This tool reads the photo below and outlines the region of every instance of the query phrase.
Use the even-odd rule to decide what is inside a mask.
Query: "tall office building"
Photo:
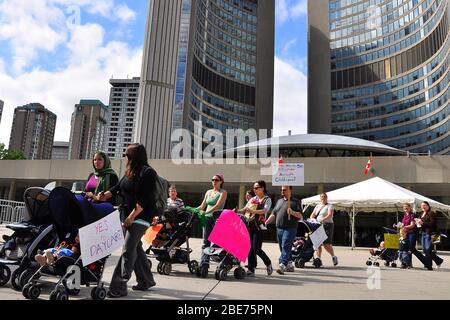
[[[143,65],[138,107],[136,140],[146,145],[150,158],[169,158],[171,146],[171,135],[174,130],[185,127],[194,133],[194,121],[202,121],[203,130],[209,128],[217,129],[224,133],[228,129],[272,129],[273,125],[274,49],[275,0],[270,0],[155,0],[150,2],[144,50]]]
[[[129,144],[133,142],[134,136],[134,130],[136,122],[136,110],[138,98],[138,95],[140,80],[139,76],[132,79],[111,79],[110,82],[111,86],[110,97],[110,110],[107,128],[107,144],[106,149],[107,153],[111,159],[122,159],[126,149]]]
[[[309,80],[308,124],[310,133],[332,133],[371,140],[416,153],[450,154],[450,132],[449,128],[450,110],[449,74],[450,58],[449,54],[450,0],[374,0],[358,1],[342,0],[336,1],[316,0],[309,2]]]
[[[15,109],[9,145],[9,150],[14,150],[21,151],[28,160],[44,160],[51,159],[57,116],[42,105],[38,103],[32,103],[27,105],[22,106]]]
[[[106,139],[106,127],[108,116],[108,107],[98,100],[81,100],[79,104],[75,105],[75,110],[72,115],[70,140],[69,145],[69,156],[71,160],[80,159],[92,159],[96,151],[104,151]]]
[[[53,145],[52,154],[52,160],[68,160],[69,158],[69,142],[65,142],[55,141]]]
[[[2,115],[4,104],[4,103],[1,99],[0,102],[0,122],[1,124]]]

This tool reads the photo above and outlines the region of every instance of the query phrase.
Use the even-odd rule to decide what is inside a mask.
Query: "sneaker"
[[[286,270],[284,271],[289,272],[294,272],[295,270],[294,266],[291,260],[286,267]]]
[[[275,271],[279,274],[282,275],[284,275],[285,271],[286,271],[286,267],[285,265],[281,263],[279,266],[279,268]]]
[[[273,269],[272,264],[270,264],[266,266],[267,271],[267,275],[269,276],[273,273]]]
[[[332,259],[334,267],[335,266],[339,265],[338,264],[338,260],[337,256],[333,256]]]
[[[249,270],[247,270],[246,275],[248,277],[254,277],[255,275],[255,273],[253,271]]]

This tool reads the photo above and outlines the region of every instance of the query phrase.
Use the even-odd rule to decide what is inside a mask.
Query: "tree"
[[[10,150],[6,149],[4,144],[0,144],[0,160],[24,160],[26,159],[24,155],[21,151],[14,150]]]

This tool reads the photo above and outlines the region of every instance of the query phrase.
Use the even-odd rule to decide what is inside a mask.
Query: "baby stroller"
[[[154,219],[153,226],[159,225],[162,227],[146,252],[148,259],[152,258],[156,258],[159,262],[157,266],[157,270],[159,274],[170,275],[172,268],[172,264],[187,264],[189,271],[193,274],[197,272],[198,266],[198,261],[189,259],[192,250],[189,246],[189,239],[191,232],[194,216],[195,215],[186,210],[166,209],[163,215]],[[185,242],[187,247],[181,247]]]
[[[211,246],[204,249],[203,252],[210,257],[210,261],[218,264],[215,273],[215,280],[225,281],[228,277],[228,273],[235,267],[234,274],[235,279],[244,279],[246,275],[245,269],[241,266],[241,262],[234,256],[222,248],[212,243]],[[198,272],[200,277],[205,278],[207,277],[209,265],[205,265],[200,268]],[[240,219],[248,226],[248,222],[245,216],[239,215]]]
[[[299,223],[297,231],[297,236],[294,242],[292,250],[292,258],[296,268],[305,268],[305,263],[310,261],[314,256],[315,251],[311,240],[309,236],[321,226],[320,224],[302,220]],[[313,261],[313,265],[315,268],[319,268],[322,266],[322,262],[320,258],[314,258]]]
[[[16,290],[21,290],[20,275],[26,268],[35,267],[34,256],[39,249],[45,249],[54,244],[55,235],[54,235],[48,208],[48,198],[51,191],[49,185],[44,188],[38,187],[33,187],[29,188],[24,192],[25,212],[23,221],[6,225],[7,228],[13,231],[12,236],[3,235],[4,243],[0,243],[0,287],[6,285],[11,278],[11,286]],[[17,266],[17,267],[11,274],[11,266]]]
[[[390,266],[394,268],[397,267],[396,261],[398,258],[399,240],[399,236],[396,230],[383,227],[384,233],[384,247],[382,246],[376,250],[371,250],[371,255],[366,262],[366,265],[369,266],[373,265],[378,267],[380,264],[380,260],[383,260],[385,266]]]
[[[38,268],[29,268],[22,272],[19,282],[24,283],[22,291],[25,298],[35,300],[40,296],[42,286],[48,284],[56,286],[50,294],[50,300],[68,300],[69,295],[77,295],[80,291],[80,286],[87,286],[96,285],[91,291],[91,297],[95,300],[103,300],[106,296],[106,292],[102,282],[102,278],[107,257],[97,261],[83,268],[81,257],[64,257],[57,258],[50,266],[42,266]],[[77,201],[73,193],[64,188],[60,187],[53,190],[49,195],[48,204],[50,214],[57,236],[56,244],[61,243],[62,240],[67,240],[70,244],[78,233],[78,229],[94,222],[112,212],[98,212],[93,215],[91,211],[87,211],[82,208]],[[50,279],[58,279],[57,283],[50,281]]]

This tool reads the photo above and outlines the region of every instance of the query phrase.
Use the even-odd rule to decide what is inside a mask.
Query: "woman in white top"
[[[332,245],[334,229],[334,220],[333,222],[334,209],[332,205],[327,203],[327,194],[325,193],[320,194],[321,203],[316,206],[310,218],[315,219],[319,222],[324,225],[325,231],[328,237],[316,252],[317,257],[321,260],[322,246],[323,246],[327,252],[332,256],[333,264],[335,267],[338,263],[338,259],[334,252]]]

